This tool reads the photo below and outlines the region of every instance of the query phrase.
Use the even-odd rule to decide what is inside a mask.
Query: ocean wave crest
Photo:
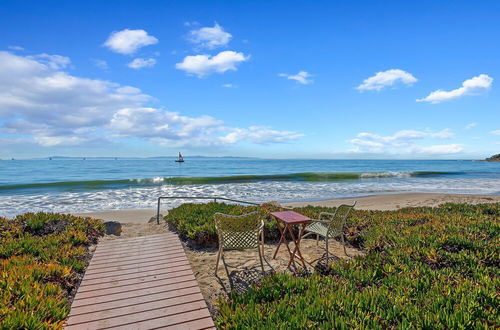
[[[396,178],[421,177],[428,176],[442,176],[458,173],[450,172],[422,171],[412,172],[383,171],[385,172],[313,172],[280,174],[258,175],[247,175],[211,177],[159,177],[140,179],[98,180],[37,183],[6,185],[0,185],[0,191],[6,192],[16,190],[87,190],[121,188],[141,186],[180,185],[203,185],[210,184],[243,183],[278,181],[317,182],[330,182],[352,180],[373,179]]]

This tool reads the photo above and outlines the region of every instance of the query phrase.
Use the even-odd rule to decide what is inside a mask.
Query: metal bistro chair
[[[319,216],[319,220],[312,220],[311,223],[306,226],[305,230],[308,234],[303,235],[303,238],[309,235],[316,234],[317,245],[318,244],[320,236],[326,239],[326,267],[328,267],[329,257],[329,239],[333,239],[340,236],[346,257],[347,255],[343,230],[347,217],[356,204],[356,200],[352,205],[341,204],[334,213],[321,212]]]
[[[215,226],[218,234],[219,242],[219,248],[215,272],[216,277],[218,271],[220,258],[222,260],[228,277],[229,277],[229,273],[227,265],[224,258],[224,250],[240,250],[257,248],[262,272],[264,272],[263,258],[264,250],[264,231],[263,233],[264,222],[258,211],[255,211],[250,213],[238,216],[235,216],[219,213],[214,214]]]

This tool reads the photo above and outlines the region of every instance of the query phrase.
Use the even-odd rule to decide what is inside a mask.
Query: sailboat
[[[182,155],[179,151],[179,155],[177,160],[174,161],[180,163],[184,162],[184,160]]]

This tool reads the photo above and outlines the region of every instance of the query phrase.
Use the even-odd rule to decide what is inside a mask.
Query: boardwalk
[[[211,317],[180,242],[176,234],[164,234],[109,241],[99,243],[73,302],[66,329],[152,329],[161,328],[184,329],[205,329],[214,327]]]

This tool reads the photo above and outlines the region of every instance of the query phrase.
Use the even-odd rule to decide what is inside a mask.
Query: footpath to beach
[[[166,232],[161,234],[101,241],[98,245],[72,304],[70,315],[66,325],[66,329],[105,329],[109,328],[120,329],[205,329],[214,328],[213,321],[180,241],[175,234]]]

